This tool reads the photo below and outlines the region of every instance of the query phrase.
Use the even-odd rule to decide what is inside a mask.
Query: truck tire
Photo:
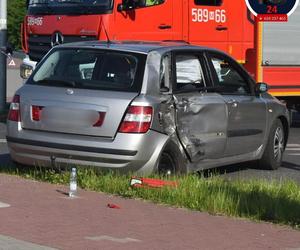
[[[187,173],[187,169],[186,164],[181,152],[178,147],[175,143],[169,143],[164,149],[162,153],[161,154],[158,164],[157,171],[159,175],[169,176],[174,175],[182,175]]]
[[[262,157],[259,161],[259,164],[260,168],[268,170],[275,170],[279,168],[281,164],[284,151],[285,147],[285,136],[283,127],[282,123],[278,118],[271,127],[266,147]]]

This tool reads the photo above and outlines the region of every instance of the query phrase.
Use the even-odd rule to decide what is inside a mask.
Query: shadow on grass
[[[250,163],[242,163],[229,165],[220,167],[203,170],[198,172],[201,177],[203,177],[207,178],[213,176],[220,176],[225,175],[231,173],[239,172],[248,170],[249,169],[255,169],[255,168],[254,164],[249,162]]]
[[[27,165],[17,163],[13,162],[11,158],[9,153],[5,154],[0,154],[0,161],[1,163],[0,172],[15,175],[19,175],[25,177],[31,177],[35,179],[44,180],[47,175],[55,174],[56,175],[62,174],[69,170],[69,169],[57,167],[54,168],[50,167],[46,167]]]
[[[278,189],[277,191],[278,193],[267,190],[262,189],[258,184],[248,191],[244,191],[233,186],[229,186],[227,190],[230,198],[235,197],[236,205],[236,211],[237,215],[243,217],[247,217],[270,222],[281,223],[287,224],[295,227],[300,228],[300,201],[288,197],[289,192],[283,188],[283,190]]]

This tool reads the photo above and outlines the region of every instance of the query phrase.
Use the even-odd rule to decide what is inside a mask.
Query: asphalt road
[[[278,170],[274,171],[267,171],[256,168],[255,164],[243,164],[232,166],[228,166],[221,168],[211,170],[204,173],[205,175],[209,175],[210,172],[215,172],[219,173],[226,178],[232,179],[241,178],[256,178],[279,179],[292,179],[299,183],[300,183],[300,114],[294,113],[294,123],[292,126],[286,151],[284,155],[282,166]],[[19,71],[18,67],[21,60],[15,59],[16,66],[8,68],[7,88],[7,92],[8,100],[12,100],[11,99],[15,90],[22,85],[22,80],[19,76]],[[5,138],[6,131],[6,127],[4,123],[0,123],[0,164],[11,164],[10,158],[9,156]]]

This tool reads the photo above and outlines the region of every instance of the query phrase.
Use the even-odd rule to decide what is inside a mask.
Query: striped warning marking
[[[126,243],[135,242],[141,242],[141,240],[131,238],[125,237],[127,238],[118,238],[105,235],[100,235],[102,236],[86,237],[85,238],[85,239],[95,241],[101,241],[105,240],[114,242],[118,243],[122,243],[122,244]]]
[[[300,156],[300,144],[288,144],[286,148],[287,155],[292,156]]]
[[[5,208],[10,207],[10,204],[0,202],[0,208]]]
[[[0,139],[0,143],[6,143],[7,142],[6,139]]]

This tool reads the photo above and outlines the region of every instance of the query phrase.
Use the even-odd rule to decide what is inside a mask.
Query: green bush
[[[7,0],[8,7],[8,40],[12,46],[16,49],[20,49],[21,47],[21,40],[20,25],[23,21],[24,17],[26,13],[26,0]]]

